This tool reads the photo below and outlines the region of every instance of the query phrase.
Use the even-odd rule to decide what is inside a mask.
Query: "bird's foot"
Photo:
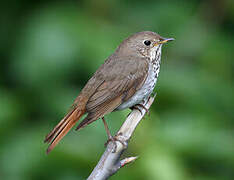
[[[137,104],[130,108],[132,110],[135,109],[137,110],[140,111],[141,115],[143,115],[142,109],[144,109],[148,115],[150,115],[150,111],[143,104]],[[143,108],[141,109],[141,108]]]
[[[112,153],[115,153],[117,149],[117,142],[116,144],[117,141],[121,143],[125,150],[127,147],[127,143],[119,138],[120,135],[121,137],[121,133],[119,134],[118,134],[114,136],[110,136],[106,143],[104,144],[106,148],[108,144],[110,142],[112,142],[114,145],[114,150],[113,148]]]

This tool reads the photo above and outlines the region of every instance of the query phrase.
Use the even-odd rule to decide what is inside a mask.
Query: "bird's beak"
[[[172,38],[163,38],[162,40],[157,43],[162,44],[169,42],[167,41],[172,41],[176,39]]]
[[[156,45],[167,43],[168,41],[172,41],[176,39],[173,38],[162,38],[159,42],[155,43],[154,46],[158,46]]]

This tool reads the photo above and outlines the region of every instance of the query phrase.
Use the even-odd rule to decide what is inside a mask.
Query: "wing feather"
[[[94,121],[100,118],[116,109],[119,105],[126,101],[135,94],[138,89],[142,87],[147,77],[148,67],[148,62],[144,59],[137,59],[132,57],[128,57],[124,59],[119,59],[112,63],[108,62],[107,66],[110,66],[106,68],[101,68],[100,67],[100,71],[95,73],[100,73],[99,76],[103,78],[103,83],[100,85],[89,99],[86,105],[86,111],[88,114],[86,118],[81,122],[77,128],[78,129],[82,128]],[[113,72],[105,72],[105,69]]]

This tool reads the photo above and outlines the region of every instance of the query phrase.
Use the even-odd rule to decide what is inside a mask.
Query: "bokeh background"
[[[163,48],[161,72],[156,89],[157,97],[151,109],[151,115],[146,117],[139,125],[130,142],[129,147],[124,156],[139,156],[138,160],[124,168],[110,179],[116,180],[120,179],[197,180],[229,180],[234,179],[234,75],[234,0],[199,0],[161,1],[101,0],[68,0],[64,1],[52,0],[31,1],[27,0],[9,0],[1,3],[0,10],[0,117],[0,180],[41,180],[45,179],[68,180],[86,179],[104,150],[104,144],[107,138],[101,121],[97,121],[79,132],[71,131],[55,149],[47,156],[45,152],[47,145],[43,143],[44,137],[59,121],[68,110],[73,101],[87,81],[95,71],[126,37],[136,32],[147,30],[154,31],[165,37],[173,37],[177,40],[169,43]],[[109,114],[107,120],[113,134],[118,130],[130,110],[126,110]]]

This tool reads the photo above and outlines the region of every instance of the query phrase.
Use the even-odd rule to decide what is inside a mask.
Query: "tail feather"
[[[50,143],[50,144],[47,150],[47,155],[58,143],[68,132],[76,123],[81,117],[85,112],[84,110],[81,110],[77,108],[75,108],[66,115],[59,123],[46,137],[44,141],[45,142]]]
[[[64,125],[66,122],[66,121],[69,117],[76,109],[71,110],[56,126],[46,137],[44,141],[44,143],[49,143],[53,140],[56,135],[55,134],[59,132],[60,127]]]

